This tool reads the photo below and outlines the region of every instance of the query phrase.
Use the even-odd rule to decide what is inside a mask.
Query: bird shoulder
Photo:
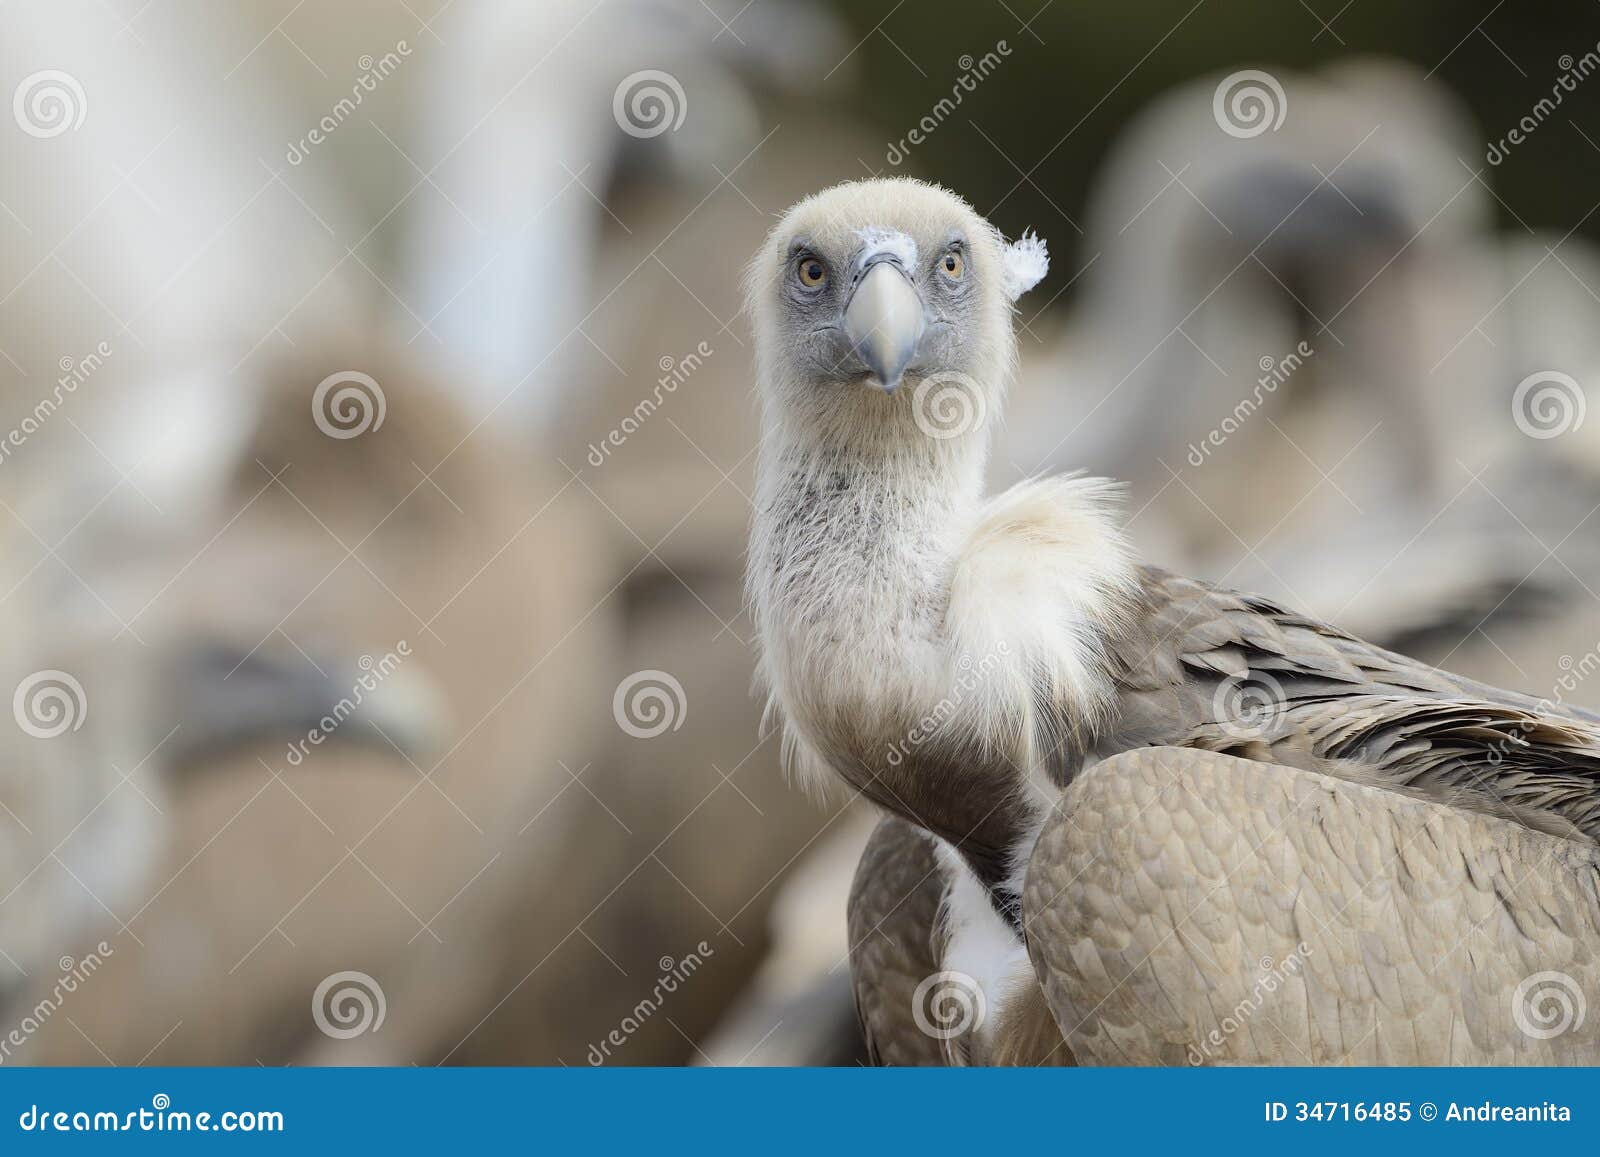
[[[977,664],[985,673],[976,690],[980,717],[1002,732],[1040,743],[1053,734],[1059,747],[1061,729],[1084,736],[1095,731],[1113,707],[1115,692],[1106,648],[1134,616],[1140,596],[1139,571],[1113,512],[1116,486],[1102,479],[1070,475],[1025,480],[982,504],[953,568],[946,614],[948,637],[959,662]]]

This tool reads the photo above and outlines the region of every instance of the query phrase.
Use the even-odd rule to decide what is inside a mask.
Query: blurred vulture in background
[[[1359,504],[1428,486],[1437,467],[1416,441],[1427,420],[1420,383],[1428,367],[1412,347],[1413,323],[1391,311],[1364,308],[1368,284],[1407,284],[1417,266],[1486,223],[1488,195],[1454,159],[1468,151],[1472,130],[1457,108],[1406,66],[1361,61],[1313,75],[1280,74],[1277,89],[1259,80],[1213,76],[1165,94],[1129,125],[1091,192],[1078,282],[1082,303],[1056,352],[1036,351],[1028,334],[1014,425],[1028,436],[1013,441],[1009,453],[1024,471],[1072,462],[1128,480],[1132,509],[1163,528],[1151,534],[1187,557],[1228,556],[1237,543],[1205,510],[1210,504],[1246,543],[1254,543],[1292,513],[1295,523],[1342,518],[1349,508],[1337,491],[1307,484],[1353,449],[1345,488]],[[1231,102],[1256,100],[1260,122],[1244,120]],[[1216,446],[1206,436],[1232,418]],[[1262,475],[1285,480],[1263,494]]]
[[[100,942],[127,957],[139,950],[124,921],[148,899],[171,837],[166,720],[144,696],[161,679],[145,603],[156,588],[146,567],[161,557],[180,567],[179,546],[220,499],[220,485],[248,436],[252,399],[233,372],[264,342],[278,343],[298,307],[335,327],[358,316],[360,295],[327,243],[282,243],[326,236],[306,200],[346,226],[318,179],[302,171],[292,194],[275,166],[261,162],[314,115],[248,68],[222,85],[192,66],[197,58],[241,61],[254,39],[248,6],[160,35],[135,53],[117,37],[138,35],[97,9],[33,4],[0,11],[0,70],[74,129],[42,140],[23,123],[0,135],[0,199],[6,206],[6,246],[0,264],[0,349],[8,388],[0,396],[0,426],[8,440],[0,481],[8,575],[0,608],[8,625],[5,687],[33,715],[6,738],[0,797],[12,814],[0,818],[0,929],[0,986],[27,1003],[85,962]],[[177,68],[150,68],[151,54],[167,51],[183,62]]]
[[[542,831],[531,822],[567,778],[560,768],[594,747],[586,722],[607,693],[600,676],[612,647],[606,619],[591,616],[605,576],[568,489],[552,478],[539,493],[501,485],[508,467],[471,429],[445,392],[373,349],[343,347],[272,370],[258,422],[210,518],[189,541],[125,579],[147,587],[150,611],[137,623],[149,646],[149,669],[136,679],[146,719],[169,731],[152,761],[165,771],[168,842],[111,958],[36,1039],[36,1061],[214,1063],[425,1059],[451,1048],[497,998],[505,908],[535,881],[553,879]],[[340,375],[347,397],[310,402],[329,366],[366,365],[367,382]],[[371,1002],[367,1022],[344,1019],[361,1000]]]
[[[1532,236],[1507,240],[1489,232],[1492,174],[1477,163],[1479,133],[1447,94],[1404,65],[1359,60],[1310,75],[1277,74],[1281,92],[1257,78],[1212,77],[1164,96],[1127,131],[1092,197],[1078,310],[1055,352],[1025,362],[1007,457],[1022,473],[1076,462],[1130,481],[1131,534],[1152,556],[1286,599],[1382,642],[1487,681],[1548,687],[1600,640],[1600,604],[1587,577],[1600,562],[1600,526],[1586,516],[1600,501],[1600,450],[1581,426],[1583,383],[1600,363],[1600,268],[1582,241]],[[1575,701],[1600,706],[1600,686],[1569,688]]]
[[[1570,237],[1515,235],[1472,240],[1441,260],[1414,307],[1421,321],[1415,341],[1430,363],[1423,378],[1433,414],[1425,429],[1444,468],[1442,484],[1413,500],[1409,517],[1354,518],[1314,541],[1305,533],[1284,538],[1262,563],[1324,614],[1349,606],[1350,620],[1399,648],[1488,681],[1544,688],[1555,698],[1600,708],[1600,683],[1585,681],[1600,659],[1600,602],[1593,576],[1600,567],[1600,442],[1586,417],[1587,391],[1600,373],[1600,263],[1592,246]],[[1388,297],[1382,279],[1370,291]]]

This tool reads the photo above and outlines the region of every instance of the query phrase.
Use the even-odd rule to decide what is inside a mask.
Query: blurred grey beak
[[[907,366],[916,354],[925,326],[922,300],[907,275],[895,261],[881,260],[871,265],[856,287],[844,312],[844,328],[853,348],[884,391],[892,393],[902,380]]]

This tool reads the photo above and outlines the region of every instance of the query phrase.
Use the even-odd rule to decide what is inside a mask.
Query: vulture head
[[[916,387],[929,380],[980,393],[970,404],[997,409],[1016,357],[1011,315],[1014,300],[1043,277],[1049,263],[1044,242],[1031,234],[1011,244],[957,195],[914,179],[894,178],[847,183],[814,195],[792,208],[772,232],[750,269],[747,299],[752,302],[761,382],[769,415],[788,422],[807,416],[859,435],[873,424],[911,422]]]

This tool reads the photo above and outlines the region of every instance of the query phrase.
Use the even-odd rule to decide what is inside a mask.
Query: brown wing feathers
[[[856,871],[849,900],[848,921],[851,972],[858,1017],[873,1064],[903,1066],[943,1065],[946,1059],[939,1040],[915,1028],[913,1009],[918,986],[940,970],[934,941],[938,912],[946,881],[939,870],[931,840],[921,829],[895,816],[886,816],[875,828]]]
[[[1120,649],[1121,719],[1101,744],[1102,754],[1160,744],[1206,748],[1403,787],[1438,801],[1494,811],[1547,830],[1576,831],[1600,841],[1600,722],[1584,711],[1471,682],[1384,650],[1260,598],[1236,593],[1150,568],[1144,572],[1146,612],[1135,634]]]

